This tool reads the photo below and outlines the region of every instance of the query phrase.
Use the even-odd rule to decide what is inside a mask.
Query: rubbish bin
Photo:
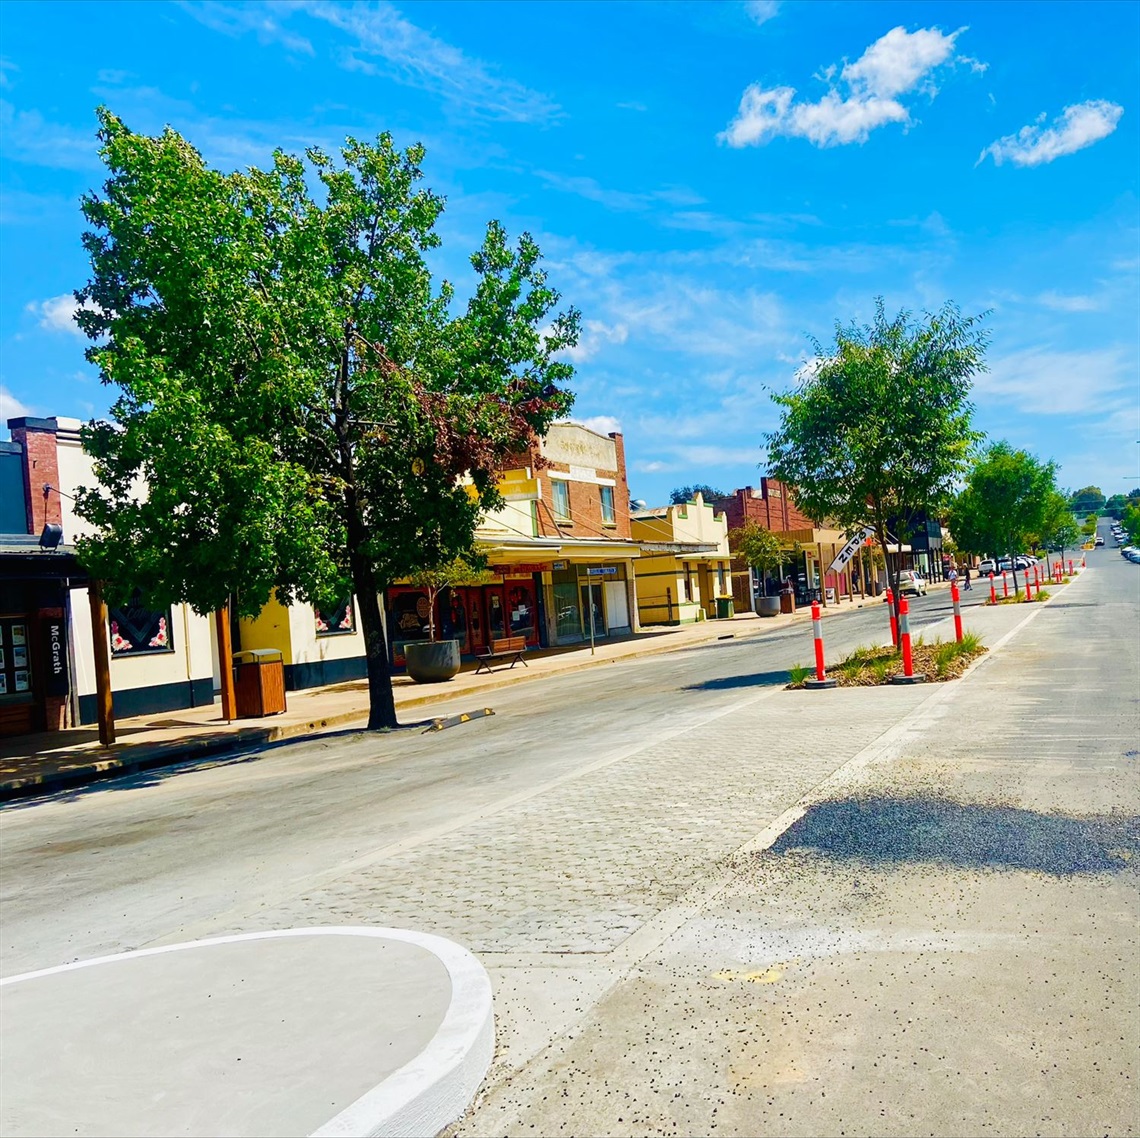
[[[783,614],[791,614],[795,612],[795,598],[794,593],[791,589],[781,592],[780,599],[780,612]]]
[[[715,597],[717,619],[727,619],[734,617],[734,602],[732,597]]]
[[[276,649],[265,648],[246,650],[234,654],[236,711],[238,718],[253,718],[286,712],[286,702],[282,652]]]

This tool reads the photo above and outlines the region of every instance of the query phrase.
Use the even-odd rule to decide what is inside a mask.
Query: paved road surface
[[[111,951],[251,929],[352,922],[415,927],[453,938],[478,952],[495,979],[500,1051],[485,1096],[461,1128],[466,1132],[736,1133],[1066,1131],[1128,1132],[1135,1081],[1135,874],[1136,756],[1138,575],[1114,551],[1097,551],[1091,571],[1051,605],[968,610],[967,623],[992,644],[1029,622],[963,685],[806,693],[781,690],[788,666],[812,658],[806,629],[712,645],[499,691],[494,718],[438,734],[350,735],[281,748],[259,759],[141,776],[2,811],[4,974]],[[883,638],[886,613],[880,605],[827,619],[828,657]],[[755,837],[812,793],[823,796],[768,854]],[[914,603],[916,632],[947,616],[950,601],[942,592]],[[853,757],[866,782],[826,782]]]

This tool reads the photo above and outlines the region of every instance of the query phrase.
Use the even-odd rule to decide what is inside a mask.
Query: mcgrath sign
[[[44,624],[43,641],[45,657],[46,694],[59,696],[68,694],[69,688],[65,622],[59,618],[52,618]]]
[[[868,526],[859,533],[851,538],[838,554],[832,563],[828,568],[827,572],[842,572],[851,561],[868,536],[873,534],[873,528]]]

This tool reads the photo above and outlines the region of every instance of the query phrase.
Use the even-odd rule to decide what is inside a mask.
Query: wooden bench
[[[523,663],[524,667],[528,667],[523,655],[526,648],[526,639],[523,635],[497,639],[492,639],[489,649],[474,655],[478,663],[474,674],[478,675],[481,670],[492,671],[495,664],[502,663],[509,659],[511,669],[517,661]]]

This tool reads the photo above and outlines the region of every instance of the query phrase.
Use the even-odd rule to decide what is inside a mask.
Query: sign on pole
[[[832,563],[828,568],[826,572],[842,572],[851,561],[866,539],[874,533],[873,527],[868,526],[851,538],[837,555]]]

